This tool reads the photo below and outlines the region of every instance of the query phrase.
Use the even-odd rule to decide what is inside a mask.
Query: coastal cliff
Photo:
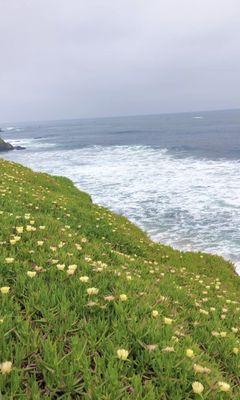
[[[213,400],[231,399],[239,400],[240,352],[240,304],[239,299],[240,281],[231,264],[220,257],[203,253],[181,252],[151,241],[145,233],[127,220],[92,202],[90,196],[76,189],[70,180],[41,173],[36,173],[20,165],[0,160],[0,281],[0,324],[1,342],[0,365],[0,385],[2,398],[43,399],[85,399],[174,400],[199,398]]]

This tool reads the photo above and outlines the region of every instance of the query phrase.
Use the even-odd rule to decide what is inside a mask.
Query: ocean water
[[[169,244],[178,249],[201,251],[219,254],[232,261],[240,273],[240,110],[127,117],[27,123],[2,125],[4,132],[0,134],[12,144],[25,146],[26,150],[9,152],[0,154],[6,159],[22,163],[36,170],[67,176],[81,189],[90,193],[94,201],[126,216],[145,230],[154,240]]]

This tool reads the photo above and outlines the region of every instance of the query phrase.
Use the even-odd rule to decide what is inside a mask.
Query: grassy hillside
[[[240,304],[239,300],[240,278],[236,276],[231,265],[219,257],[198,253],[183,253],[166,246],[155,244],[140,230],[126,219],[92,203],[88,195],[77,190],[68,179],[35,173],[19,165],[0,160],[0,332],[1,336],[0,345],[0,389],[4,399],[101,399],[116,400],[123,399],[138,400],[240,399]]]

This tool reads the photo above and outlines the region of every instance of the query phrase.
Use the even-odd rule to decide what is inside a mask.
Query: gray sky
[[[10,121],[52,119],[82,117],[142,114],[240,107],[240,0],[0,0],[0,122]]]

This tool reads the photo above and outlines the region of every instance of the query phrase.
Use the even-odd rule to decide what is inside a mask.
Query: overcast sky
[[[0,0],[0,122],[15,121],[140,114],[151,114],[169,112],[231,108],[240,108],[240,0]]]

